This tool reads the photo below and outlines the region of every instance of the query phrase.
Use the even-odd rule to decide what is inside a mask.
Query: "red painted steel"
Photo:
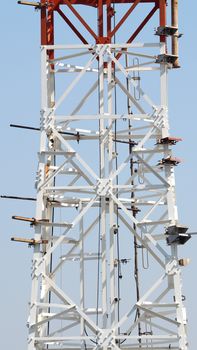
[[[98,0],[98,16],[97,14],[98,18],[98,33],[99,37],[103,37],[103,0]]]
[[[54,45],[54,13],[58,14],[72,30],[82,43],[88,44],[89,40],[84,39],[86,35],[90,35],[94,39],[96,43],[110,43],[114,35],[118,33],[119,29],[124,25],[125,21],[130,19],[130,15],[132,17],[134,11],[137,7],[147,3],[152,3],[154,6],[145,18],[132,33],[128,33],[129,37],[125,42],[130,43],[133,41],[149,21],[157,10],[159,10],[159,26],[166,26],[166,0],[52,0],[46,4],[45,0],[41,0],[41,45]],[[92,6],[96,8],[97,14],[97,31],[95,32],[80,13],[80,7],[76,5]],[[116,25],[112,28],[112,19],[115,13],[113,6],[115,4],[129,4],[130,3],[131,5]],[[70,11],[74,15],[79,24],[84,27],[84,33],[82,34],[80,30],[76,28],[77,24],[73,24],[69,17]],[[160,41],[165,42],[165,37],[162,36]],[[52,51],[50,51],[50,57],[52,57]],[[64,9],[67,11],[65,15]],[[105,5],[105,11],[103,10]]]
[[[133,11],[138,4],[139,2],[140,4],[140,0],[135,0],[133,4],[130,8],[125,14],[119,22],[115,27],[111,33],[111,37],[113,36],[122,25]]]
[[[111,19],[112,15],[110,14],[112,14],[111,10],[114,10],[111,7],[111,0],[106,0],[107,10],[107,36],[108,40],[106,41],[111,42],[110,34],[111,32]]]
[[[166,0],[160,0],[159,2],[160,18],[160,26],[164,26],[162,27],[166,26]],[[166,42],[166,38],[165,36],[161,36],[160,39],[161,42]]]
[[[94,38],[96,41],[98,37],[97,36],[95,33],[83,18],[79,13],[71,4],[69,0],[65,0],[65,2],[72,12],[78,19],[81,23]]]
[[[41,15],[41,45],[47,45],[47,16],[46,12],[47,14],[46,8],[47,7],[43,6],[40,11]],[[41,5],[44,5],[45,4],[45,0],[41,0]]]
[[[82,35],[76,28],[68,18],[61,10],[61,9],[58,8],[57,11],[59,14],[69,26],[75,34],[76,34],[83,44],[88,44],[88,43]]]
[[[45,0],[41,0],[41,25],[41,45],[53,45],[54,43],[54,13],[53,6],[50,4],[48,7],[44,5],[46,5],[46,1]],[[51,51],[48,51],[49,58],[52,59],[54,58],[54,54],[53,50],[49,50]]]
[[[136,30],[128,40],[127,43],[132,43],[133,41],[141,31],[151,18],[158,9],[158,5],[156,4],[154,7],[141,23]]]
[[[75,5],[80,4],[90,6],[97,7],[98,5],[98,0],[70,0],[70,3]],[[113,0],[112,3],[133,3],[136,1],[134,0]],[[141,0],[141,3],[156,3],[159,1],[157,0]],[[66,2],[66,0],[54,0],[54,3],[59,4],[65,4]],[[107,0],[104,0],[103,3],[104,6],[107,2]]]
[[[158,5],[155,5],[154,7],[142,22],[135,31],[132,35],[128,40],[127,43],[132,43],[137,36],[148,22],[154,14],[158,9]],[[119,59],[121,56],[121,54],[118,54],[116,57],[116,59]]]

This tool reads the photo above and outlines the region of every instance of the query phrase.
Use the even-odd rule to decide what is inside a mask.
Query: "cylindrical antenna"
[[[178,56],[179,54],[178,34],[178,30],[175,35],[172,36],[172,54],[176,56],[177,56],[177,58],[173,64],[174,69],[175,68],[179,68],[180,67],[179,62]],[[172,27],[174,27],[178,28],[178,0],[171,0],[171,21]]]

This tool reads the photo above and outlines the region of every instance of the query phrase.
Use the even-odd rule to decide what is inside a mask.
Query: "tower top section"
[[[152,18],[157,13],[158,20],[153,23],[156,28],[156,33],[159,37],[160,42],[167,43],[167,37],[171,37],[172,45],[171,53],[166,44],[166,53],[171,54],[174,68],[179,68],[178,57],[178,40],[179,36],[178,29],[178,0],[171,0],[169,6],[171,13],[171,23],[167,23],[167,0],[52,0],[48,1],[44,0],[40,0],[40,2],[24,1],[18,1],[20,4],[33,6],[41,11],[41,45],[53,45],[57,44],[55,36],[56,32],[56,21],[59,26],[59,17],[65,25],[65,33],[64,38],[69,45],[72,42],[71,35],[72,32],[79,42],[83,44],[106,44],[115,43],[115,41],[130,44],[134,41]],[[53,50],[48,51],[50,58],[53,58]],[[121,11],[116,9],[116,5],[121,7]],[[84,13],[84,6],[87,6],[87,12]],[[138,11],[140,7],[143,11]]]
[[[38,6],[41,11],[41,45],[54,45],[55,22],[54,19],[54,14],[58,14],[61,18],[83,44],[90,44],[90,41],[99,44],[112,43],[115,37],[122,28],[124,31],[124,26],[129,23],[129,28],[125,26],[125,33],[123,42],[130,43],[135,39],[157,11],[159,12],[159,17],[158,26],[166,27],[166,0],[86,0],[55,0],[47,2],[45,0],[41,0]],[[145,16],[135,28],[131,30],[131,25],[137,17],[135,11],[141,6],[146,4],[150,4],[149,8],[145,12]],[[95,8],[95,19],[93,22],[91,14],[87,20],[81,11],[81,7],[77,5],[84,5]],[[127,5],[120,15],[116,13],[115,4]],[[165,42],[165,37],[161,35],[161,41]]]

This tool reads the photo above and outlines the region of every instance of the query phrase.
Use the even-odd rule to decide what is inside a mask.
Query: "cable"
[[[99,319],[99,311],[98,313],[99,305],[99,299],[100,281],[100,259],[101,246],[100,242],[101,238],[101,200],[100,198],[99,209],[99,218],[98,237],[98,252],[97,271],[97,286],[96,305],[96,324],[98,327]],[[100,82],[99,65],[99,61],[98,63],[98,104],[98,110],[100,116]],[[101,164],[101,154],[100,143],[100,139],[99,141],[99,164]],[[101,127],[100,124],[100,118],[99,120],[99,136],[100,134]],[[101,168],[100,170],[100,174],[99,175],[101,179]]]
[[[89,336],[86,329],[85,322],[84,325],[84,331],[87,337],[88,336]],[[91,342],[95,344],[98,344],[96,340],[95,342],[93,339],[90,339]]]
[[[50,264],[49,271],[51,275],[53,268],[53,256],[51,252],[50,259]],[[54,222],[55,216],[55,209],[53,206],[52,211],[52,222]],[[47,334],[49,337],[50,331],[50,322],[48,322],[47,325]],[[52,294],[50,289],[49,291],[49,295],[48,299],[49,305],[51,302],[51,296]],[[51,231],[51,237],[55,236],[54,235],[54,226],[52,226]],[[54,154],[53,159],[53,165],[56,166],[56,157]],[[54,176],[53,183],[53,185],[55,188],[56,180]],[[53,240],[51,240],[51,249],[53,246]],[[50,314],[50,308],[49,306],[48,311]],[[47,349],[49,348],[47,344]],[[55,149],[54,150],[55,152]]]
[[[134,242],[133,240],[134,248],[134,276],[136,288],[136,298],[138,302],[140,298],[139,281],[138,260],[138,246],[136,236],[134,236]],[[133,176],[134,172],[134,165],[132,153],[133,151],[133,144],[131,138],[129,138],[129,146],[130,166],[130,171],[131,177]],[[128,114],[133,114],[132,112],[129,98],[127,98],[127,102]],[[140,311],[137,307],[135,318],[135,322],[140,316]],[[131,137],[131,127],[132,127],[130,119],[129,118],[128,124],[129,134]],[[133,213],[133,216],[136,217],[136,211],[133,205],[131,203],[131,209]],[[140,337],[141,333],[141,325],[139,321],[138,326],[138,334]],[[127,90],[129,93],[129,82],[128,78],[126,78]],[[126,68],[128,65],[128,58],[126,54],[125,56],[125,60]],[[131,199],[135,199],[135,195],[134,191],[131,191]],[[134,222],[133,227],[134,231],[136,230],[136,226]],[[134,184],[134,180],[132,180],[131,183],[132,187]],[[120,343],[122,344],[127,340],[125,339]],[[141,339],[139,339],[139,344],[141,347]],[[128,335],[132,333],[130,331],[130,333]]]
[[[60,289],[62,289],[63,285],[63,280],[62,276],[63,278],[62,271],[62,265],[61,263],[60,270]],[[59,219],[61,223],[62,221],[62,209],[60,206],[59,211]],[[63,255],[62,244],[60,244],[60,257],[64,256]],[[63,327],[63,320],[61,317],[60,322],[61,330]],[[62,227],[60,225],[59,231],[61,237],[62,234]]]
[[[84,341],[84,346],[85,350],[87,350],[86,341]]]
[[[97,245],[98,250],[97,273],[97,282],[96,301],[96,324],[98,327],[99,319],[99,310],[98,312],[99,306],[99,300],[100,280],[100,258],[99,260],[100,254],[100,242],[101,236],[100,238],[101,232],[101,201],[100,199],[99,210],[99,214],[98,241],[98,247]],[[100,83],[99,64],[99,60],[98,63],[98,111],[100,115]],[[100,142],[100,138],[99,140],[99,164],[101,164],[101,155]],[[87,332],[85,322],[84,323],[84,331],[87,337],[88,336],[89,336]],[[86,342],[84,339],[84,344],[85,350],[87,350],[87,347]],[[100,124],[100,118],[99,120],[99,136],[100,134],[101,127]],[[97,342],[91,339],[90,340],[91,342],[95,344],[97,344]],[[100,172],[99,176],[101,179],[101,169],[100,167]]]
[[[118,260],[117,269],[117,313],[118,323],[120,319],[120,303],[121,291],[120,278],[122,278],[121,266],[120,259],[120,245],[119,234],[119,230],[117,230],[116,238],[117,254],[117,262]],[[115,152],[116,158],[115,164],[116,171],[118,168],[118,164],[117,153],[118,155],[117,149],[118,151],[117,142],[117,120],[115,119],[114,127],[115,137],[113,141],[114,141],[115,145]],[[114,91],[114,102],[115,114],[117,114],[117,91],[116,86],[115,84]],[[113,3],[114,22],[113,25],[115,29],[116,23],[116,18],[115,13],[116,15],[115,7],[115,3]],[[117,205],[116,221],[117,229],[119,226],[119,222],[118,207]],[[116,184],[118,187],[119,181],[118,175],[117,174],[116,179]],[[116,34],[114,34],[114,45],[116,42]],[[115,78],[116,73],[115,70],[115,66],[114,68],[114,80]],[[120,328],[118,328],[118,334],[120,334]],[[118,197],[118,192],[116,195],[117,199]]]
[[[96,324],[98,327],[99,319],[99,311],[98,313],[99,305],[99,298],[100,282],[100,249],[101,243],[100,245],[101,235],[101,203],[100,201],[99,208],[99,220],[98,237],[98,254],[97,271],[97,290],[96,313]]]
[[[118,297],[117,295],[118,301],[118,323],[120,319],[120,297],[121,293],[120,284],[120,276],[122,276],[121,270],[120,257],[120,247],[119,234],[119,230],[117,230],[116,238],[117,242],[117,258],[118,262],[117,269],[117,287]],[[115,145],[116,163],[116,172],[118,168],[117,152],[117,145],[116,141],[117,135],[117,122],[115,119]],[[116,221],[117,229],[119,226],[119,219],[118,212],[118,208],[117,206]],[[117,112],[117,108],[116,91],[116,86],[115,88],[115,115]],[[119,182],[118,175],[116,177],[116,186],[118,186]],[[118,194],[116,194],[117,199],[118,198]]]

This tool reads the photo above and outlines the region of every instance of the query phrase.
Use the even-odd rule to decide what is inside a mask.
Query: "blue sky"
[[[0,18],[1,22],[1,113],[1,136],[0,140],[1,154],[1,171],[0,194],[31,196],[35,195],[34,184],[37,162],[37,154],[39,147],[39,134],[35,132],[23,131],[9,127],[10,123],[39,126],[40,96],[40,55],[39,32],[39,14],[32,9],[19,6],[15,0],[2,2]],[[176,155],[184,161],[176,169],[176,186],[178,210],[181,223],[189,226],[191,231],[197,231],[196,212],[197,185],[196,144],[197,139],[196,135],[197,125],[196,110],[197,92],[196,85],[197,71],[195,63],[197,55],[196,30],[196,20],[197,4],[195,0],[189,1],[180,1],[180,32],[184,33],[180,43],[180,55],[181,69],[170,72],[169,97],[169,107],[171,134],[182,137],[183,141],[176,146]],[[32,251],[25,246],[15,244],[9,241],[11,236],[24,236],[33,235],[33,229],[19,222],[11,220],[12,215],[34,216],[34,207],[33,203],[18,201],[0,200],[0,243],[1,247],[0,262],[1,286],[1,308],[0,319],[2,339],[1,343],[3,348],[10,350],[14,347],[23,350],[27,349],[27,338],[26,324],[31,283],[30,274]],[[183,289],[187,299],[186,303],[189,322],[188,326],[190,350],[196,350],[195,345],[197,343],[196,318],[197,305],[196,300],[197,276],[196,270],[197,262],[197,236],[181,249],[182,256],[191,258],[191,264],[183,270]]]

